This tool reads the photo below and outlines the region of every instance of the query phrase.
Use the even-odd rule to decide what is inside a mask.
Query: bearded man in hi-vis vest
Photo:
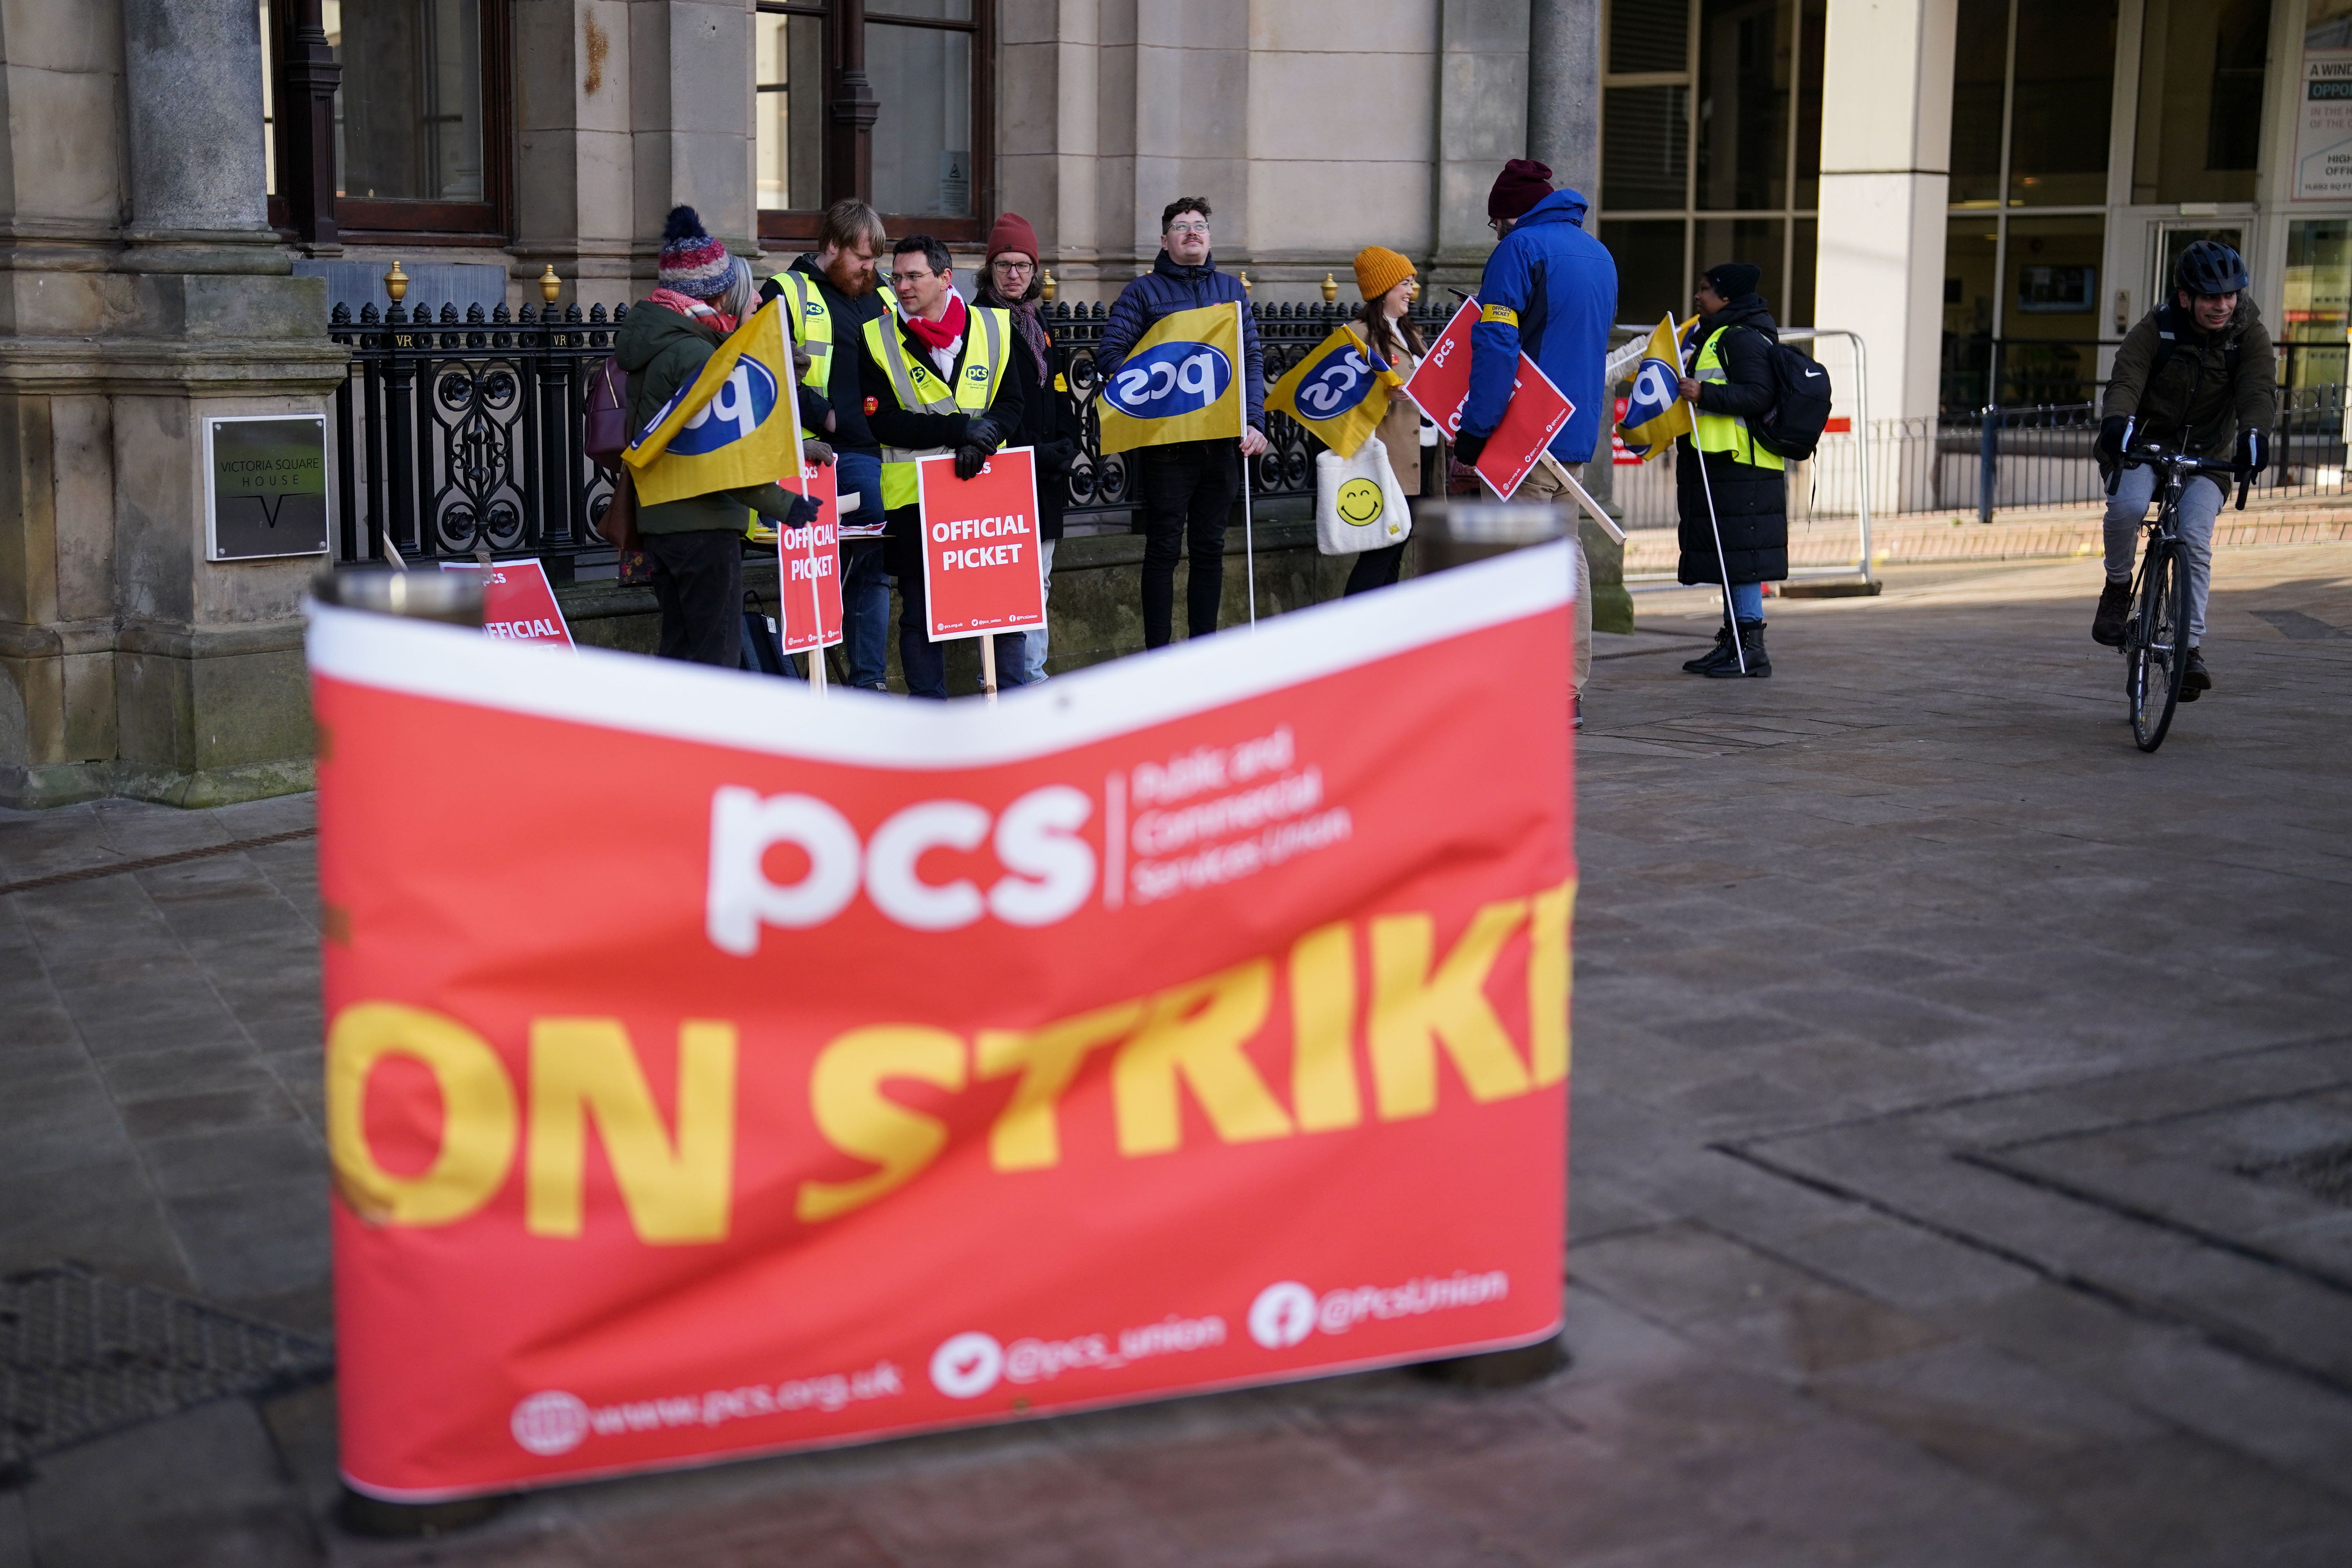
[[[1017,378],[1007,373],[1014,330],[1003,310],[969,308],[956,291],[946,246],[929,235],[910,235],[894,245],[890,282],[899,310],[866,322],[860,332],[863,414],[881,448],[881,502],[887,517],[886,560],[900,589],[899,650],[908,689],[911,696],[945,699],[944,650],[927,637],[917,462],[922,458],[954,453],[957,477],[971,479],[1023,422],[1024,403]],[[1014,632],[999,636],[995,657],[1000,685],[1023,684],[1024,634]]]

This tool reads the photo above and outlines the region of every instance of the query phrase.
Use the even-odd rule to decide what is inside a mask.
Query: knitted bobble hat
[[[1409,259],[1391,249],[1373,245],[1360,251],[1354,260],[1354,272],[1362,298],[1368,301],[1381,298],[1401,282],[1415,276],[1415,270]]]
[[[683,205],[673,208],[667,218],[657,266],[658,283],[691,298],[708,300],[725,293],[730,279],[730,254],[724,245],[708,235],[694,207]]]

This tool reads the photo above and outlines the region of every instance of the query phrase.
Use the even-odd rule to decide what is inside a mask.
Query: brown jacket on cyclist
[[[2105,395],[2103,416],[2137,416],[2133,447],[2182,443],[2192,456],[2228,461],[2237,453],[2241,431],[2272,429],[2278,415],[2273,342],[2251,298],[2241,292],[2230,322],[2220,331],[2207,335],[2197,329],[2190,309],[2169,303],[2150,311],[2132,328],[2120,346]],[[2194,386],[2194,405],[2185,407]]]

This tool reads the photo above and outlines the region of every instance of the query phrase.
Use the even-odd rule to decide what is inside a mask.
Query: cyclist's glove
[[[2234,465],[2241,474],[2250,477],[2263,472],[2267,463],[2267,444],[2264,431],[2258,427],[2248,427],[2240,433]]]
[[[2127,415],[2109,415],[2103,420],[2095,445],[2095,453],[2103,468],[2112,468],[2120,463],[2127,439],[2131,421]]]

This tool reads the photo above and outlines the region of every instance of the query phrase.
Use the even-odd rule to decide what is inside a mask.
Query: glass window
[[[2340,384],[2347,380],[2347,332],[2352,326],[2352,219],[2328,218],[2290,222],[2281,302],[2281,340],[2286,346],[2286,379],[2289,385]]]
[[[2271,0],[2148,0],[2145,12],[2133,201],[2139,203],[2197,201],[2250,202],[2254,198]]]
[[[1677,85],[1605,88],[1602,173],[1602,207],[1623,211],[1684,208],[1687,195],[1689,89]]]
[[[821,10],[785,14],[763,11],[755,17],[757,206],[767,210],[814,210],[822,207],[824,80],[824,19]]]
[[[2352,0],[2308,0],[2305,47],[2312,49],[2352,49]]]
[[[891,0],[869,11],[866,36],[868,76],[881,108],[873,133],[873,203],[884,214],[967,218],[973,214],[973,43],[971,0]],[[903,26],[882,20],[886,10],[890,16],[938,18],[961,26]]]
[[[1722,262],[1739,261],[1758,266],[1763,272],[1757,289],[1779,321],[1780,309],[1786,302],[1781,218],[1702,218],[1695,225],[1692,276],[1683,283],[1685,296],[1696,284],[1697,275]]]
[[[2021,4],[2016,12],[2015,80],[2011,117],[2011,202],[2023,206],[2105,204],[2117,7],[2113,1],[2073,0],[2068,5]]]
[[[1793,205],[1808,210],[1818,205],[1826,0],[1803,0],[1800,30],[1794,189]]]
[[[1610,9],[1609,71],[1621,74],[1685,72],[1687,68],[1689,0],[1612,0]]]
[[[1956,40],[1951,133],[1949,202],[1961,206],[1999,204],[2009,7],[2009,0],[1959,0]]]
[[[480,0],[323,0],[328,39],[345,66],[336,101],[338,195],[366,198],[476,203],[485,200]]]
[[[1794,57],[1795,9],[1793,0],[1702,0],[1696,205],[1704,209],[1777,208],[1786,206],[1789,100]]]
[[[1684,222],[1678,219],[1601,222],[1599,237],[1616,261],[1619,283],[1618,321],[1638,324],[1654,323],[1671,311],[1678,321],[1688,313],[1690,283],[1684,254]]]
[[[1990,398],[1989,374],[1995,321],[1998,218],[1988,214],[1953,217],[1948,223],[1943,297],[1941,404],[1947,412],[1967,412],[1981,408]]]
[[[2001,402],[2005,404],[2065,404],[2089,401],[2095,396],[2099,330],[2100,275],[2105,233],[2104,215],[2012,218],[2009,223],[2001,318]]]

